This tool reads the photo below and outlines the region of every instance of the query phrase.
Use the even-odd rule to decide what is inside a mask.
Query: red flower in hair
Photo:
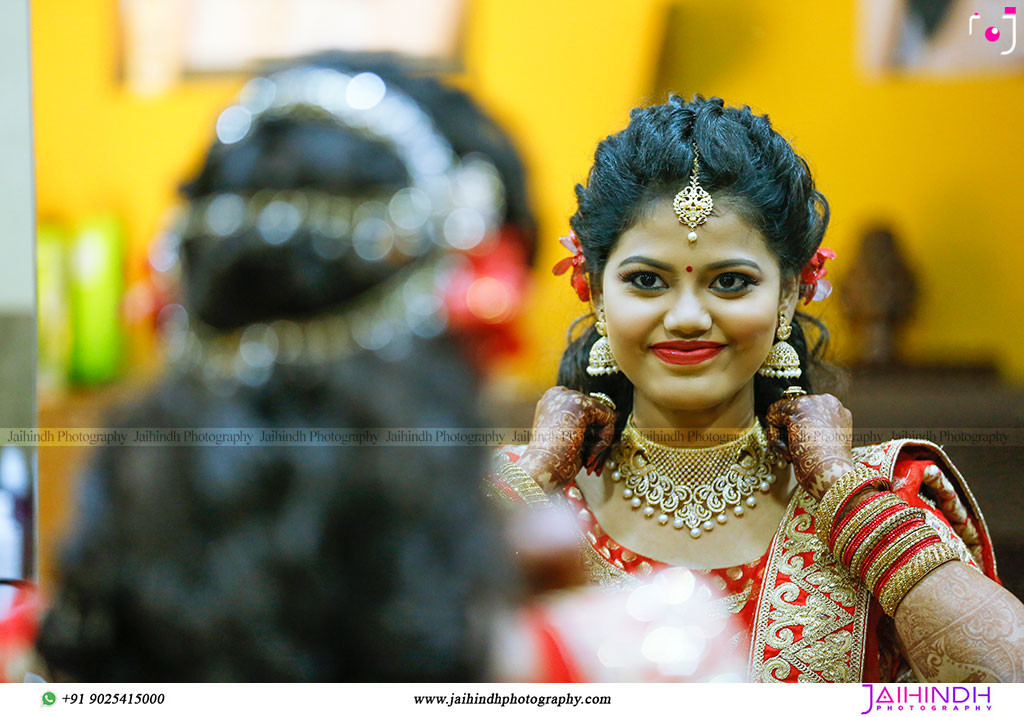
[[[572,266],[571,284],[581,301],[586,302],[590,300],[590,289],[584,269],[585,259],[582,248],[574,232],[570,230],[568,237],[561,237],[559,241],[572,255],[561,260],[555,264],[552,270],[554,275],[560,275],[566,272]]]
[[[835,259],[836,255],[834,251],[820,246],[814,255],[802,269],[800,279],[800,294],[805,300],[805,305],[813,301],[821,301],[828,297],[833,289],[831,283],[823,278],[827,275],[827,270],[824,265],[826,260]]]

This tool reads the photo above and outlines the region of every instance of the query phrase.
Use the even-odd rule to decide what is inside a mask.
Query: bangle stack
[[[499,477],[503,480],[522,498],[524,502],[535,507],[550,505],[550,501],[537,481],[525,470],[514,462],[506,458],[502,458],[496,472]]]
[[[886,614],[893,616],[899,604],[912,587],[934,568],[959,557],[954,546],[942,543],[937,531],[926,523],[924,510],[912,507],[891,491],[891,482],[872,469],[860,465],[835,482],[821,499],[816,515],[817,533],[838,561],[844,565],[874,593]],[[870,486],[880,491],[858,504],[837,522],[835,517],[842,514],[855,494]]]
[[[841,514],[852,497],[863,488],[874,487],[880,490],[892,490],[891,482],[876,471],[859,464],[855,469],[840,477],[829,489],[822,498],[818,508],[816,518],[817,532],[822,541],[830,543],[829,539],[835,517]]]

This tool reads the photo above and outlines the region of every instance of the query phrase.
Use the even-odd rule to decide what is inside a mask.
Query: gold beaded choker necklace
[[[612,481],[623,484],[622,497],[649,519],[655,517],[660,526],[671,524],[677,531],[688,527],[690,536],[695,539],[728,521],[729,513],[739,518],[757,505],[756,492],[769,493],[775,480],[765,432],[758,420],[740,437],[721,445],[705,448],[676,448],[657,443],[642,435],[635,427],[632,413],[606,464]]]

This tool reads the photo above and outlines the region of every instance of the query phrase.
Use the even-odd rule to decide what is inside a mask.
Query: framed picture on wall
[[[464,0],[120,0],[121,72],[128,87],[145,94],[159,93],[186,77],[215,74],[250,73],[263,63],[328,50],[402,53],[434,68],[451,69],[459,66]]]
[[[875,76],[893,73],[934,76],[994,75],[1024,72],[1024,48],[1017,44],[1017,6],[1008,4],[1013,0],[861,0],[862,36],[862,59],[867,72]],[[1024,2],[1019,9],[1024,16]]]

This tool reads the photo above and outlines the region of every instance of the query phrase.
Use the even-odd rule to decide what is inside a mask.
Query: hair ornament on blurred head
[[[230,332],[220,332],[191,317],[180,304],[166,307],[162,313],[161,321],[170,360],[180,370],[198,373],[206,382],[238,381],[256,387],[267,380],[275,364],[309,367],[333,363],[360,351],[373,351],[386,360],[402,359],[411,352],[413,338],[434,338],[445,330],[447,322],[439,284],[450,269],[451,258],[441,256],[404,269],[359,297],[339,311],[304,320],[279,320],[249,325]]]
[[[714,204],[713,199],[709,193],[701,187],[698,180],[699,164],[698,159],[699,153],[695,143],[693,147],[694,155],[690,183],[676,194],[673,201],[673,209],[681,223],[689,226],[691,230],[688,235],[688,239],[691,243],[696,241],[698,237],[694,229],[705,222],[712,212]]]
[[[495,165],[481,153],[470,153],[460,159],[426,113],[412,99],[385,85],[379,76],[366,72],[351,77],[335,69],[301,66],[250,80],[243,88],[239,103],[224,110],[217,121],[217,137],[223,146],[242,142],[262,122],[275,119],[326,119],[345,130],[386,144],[400,159],[412,182],[388,196],[348,196],[305,188],[282,191],[263,189],[250,194],[228,192],[201,197],[186,204],[185,215],[169,238],[172,250],[182,242],[225,239],[255,228],[261,240],[270,246],[284,246],[297,234],[312,234],[314,251],[324,260],[342,259],[350,244],[360,258],[368,262],[412,260],[427,254],[431,249],[473,251],[497,231],[505,206],[504,186]]]
[[[430,215],[430,200],[414,187],[406,187],[393,194],[376,197],[355,198],[309,189],[283,191],[261,190],[252,194],[224,193],[205,197],[189,202],[178,231],[183,239],[224,239],[253,230],[269,245],[282,245],[299,233],[311,235],[313,250],[324,259],[335,260],[345,255],[350,247],[365,261],[375,262],[397,253],[410,258],[424,255],[440,241],[428,225]]]
[[[156,270],[173,282],[180,273],[180,248],[190,242],[255,241],[270,249],[306,251],[294,243],[300,235],[320,261],[351,261],[350,250],[363,262],[395,267],[398,272],[331,312],[297,320],[285,319],[250,324],[228,332],[220,331],[175,305],[164,328],[172,363],[214,382],[235,381],[254,386],[265,382],[275,364],[319,365],[333,362],[361,350],[372,350],[386,360],[408,356],[413,337],[434,338],[447,327],[446,286],[469,258],[465,253],[484,248],[487,238],[496,236],[505,208],[504,184],[492,161],[478,152],[459,157],[425,111],[408,96],[387,86],[378,75],[365,72],[350,76],[335,69],[310,66],[288,69],[248,81],[237,104],[223,111],[217,123],[218,141],[226,147],[241,142],[263,122],[283,119],[329,121],[345,132],[385,144],[400,159],[410,183],[394,193],[345,195],[309,188],[223,192],[198,197],[187,203],[174,228],[165,237]]]
[[[821,301],[829,297],[832,291],[832,284],[823,278],[828,274],[824,266],[826,260],[836,259],[836,253],[829,248],[819,247],[816,251],[814,256],[809,260],[802,270],[800,278],[800,297],[804,298],[804,303],[808,304],[812,301]]]
[[[573,270],[570,278],[571,284],[577,295],[582,302],[588,302],[591,296],[585,268],[586,260],[580,243],[574,232],[570,229],[569,236],[559,238],[560,243],[571,252],[572,256],[564,258],[556,263],[551,271],[555,276],[563,274],[571,266]]]
[[[475,153],[460,159],[423,109],[403,93],[389,86],[376,74],[365,72],[350,76],[337,70],[323,67],[299,67],[285,70],[248,81],[242,91],[239,103],[223,111],[217,123],[217,134],[221,144],[230,145],[243,141],[260,122],[284,118],[324,119],[336,123],[344,129],[384,143],[394,150],[410,176],[411,184],[392,198],[409,209],[409,221],[422,225],[429,222],[431,235],[436,243],[458,250],[471,250],[496,228],[504,209],[504,193],[499,174],[488,158]],[[427,220],[419,221],[424,212]]]

